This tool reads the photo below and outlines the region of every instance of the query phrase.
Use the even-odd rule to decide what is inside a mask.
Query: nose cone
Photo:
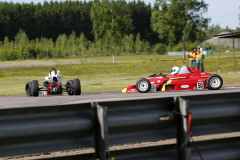
[[[127,88],[124,88],[122,91],[122,93],[127,93]]]

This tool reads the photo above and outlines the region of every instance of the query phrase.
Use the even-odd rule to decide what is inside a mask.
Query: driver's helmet
[[[178,73],[180,69],[181,68],[174,66],[176,67],[173,67],[171,71],[171,75],[173,75],[178,74]]]

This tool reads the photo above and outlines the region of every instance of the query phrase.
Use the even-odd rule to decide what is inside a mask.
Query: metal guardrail
[[[80,104],[82,105],[75,104],[77,105],[59,106],[40,107],[13,109],[4,109],[0,111],[0,156],[2,157],[19,155],[37,153],[42,153],[80,148],[90,147],[94,147],[92,120],[93,114],[92,116],[91,104]]]
[[[238,93],[231,93],[227,94],[218,94],[209,96],[205,95],[199,96],[187,96],[182,98],[189,100],[188,101],[188,111],[192,113],[192,124],[193,136],[204,135],[208,134],[223,133],[231,132],[240,131],[240,94]]]
[[[226,93],[222,94],[204,95],[162,98],[153,98],[141,100],[126,100],[107,102],[91,103],[43,107],[38,107],[14,109],[2,109],[0,113],[0,157],[38,153],[42,153],[91,147],[95,147],[95,154],[88,154],[47,158],[50,159],[82,159],[86,160],[91,159],[110,160],[113,156],[116,160],[149,159],[200,159],[190,140],[190,133],[194,136],[206,135],[218,133],[226,133],[240,131],[240,93]],[[198,147],[201,152],[204,159],[238,159],[240,156],[240,137],[236,137],[208,140],[197,142]],[[109,151],[109,146],[143,142],[163,140],[177,138],[177,143],[164,145],[138,148]],[[192,116],[192,121],[189,120],[189,112]],[[190,125],[191,121],[191,132],[187,132]]]
[[[239,159],[240,155],[239,151],[240,147],[240,137],[236,137],[232,138],[226,138],[214,140],[210,140],[197,142],[197,144],[202,155],[204,160],[216,159],[219,160],[235,160]],[[191,145],[191,158],[194,160],[200,159],[198,154],[192,143]]]
[[[162,99],[156,99],[134,100],[123,101],[107,102],[102,102],[98,104],[101,106],[106,106],[107,108],[108,119],[109,139],[109,145],[113,145],[131,143],[151,141],[156,141],[162,139],[176,138],[176,125],[174,119],[174,114],[170,109],[170,105],[174,102],[174,98],[164,98]]]

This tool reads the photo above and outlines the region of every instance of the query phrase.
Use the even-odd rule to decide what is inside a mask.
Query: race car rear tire
[[[70,96],[73,95],[74,95],[74,81],[72,80],[68,80],[66,84],[66,90],[69,96],[70,94]]]
[[[27,82],[25,88],[26,95],[30,97],[31,95],[32,97],[32,82]]]
[[[214,75],[210,75],[206,81],[206,87],[211,90],[217,90],[221,88],[223,84],[223,80],[222,79],[219,75],[213,74]]]
[[[39,85],[37,80],[32,80],[32,95],[33,97],[37,97],[39,94]]]
[[[145,78],[140,79],[136,84],[136,87],[138,91],[138,92],[142,93],[146,93],[150,91],[151,85],[149,80]]]
[[[79,79],[75,79],[73,80],[74,82],[74,95],[81,95],[81,84]]]

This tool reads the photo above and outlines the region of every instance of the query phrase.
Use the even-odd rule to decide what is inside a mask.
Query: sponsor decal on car
[[[158,80],[157,83],[160,83],[162,81]]]
[[[181,88],[189,88],[189,85],[182,85]]]
[[[199,74],[204,75],[207,74],[203,72]]]

